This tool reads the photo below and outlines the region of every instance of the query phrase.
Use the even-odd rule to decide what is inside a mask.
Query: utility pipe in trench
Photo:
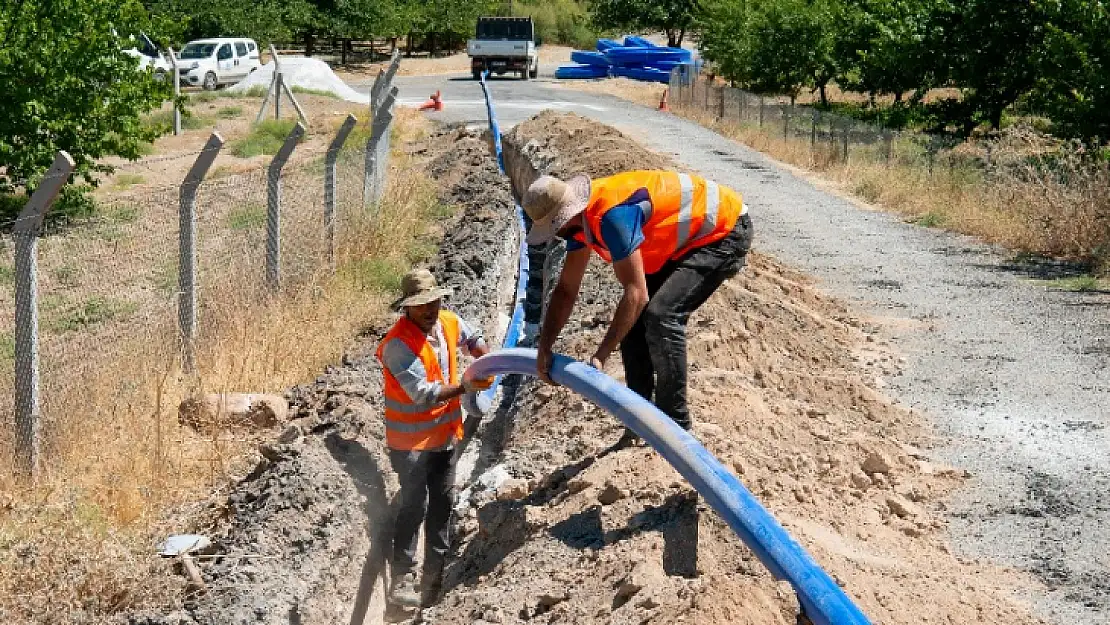
[[[835,582],[785,530],[742,484],[705,447],[652,404],[602,372],[588,365],[561,355],[556,355],[551,372],[553,381],[572,390],[617,417],[629,428],[646,441],[670,463],[732,528],[776,578],[789,581],[797,593],[804,615],[817,625],[871,625],[869,620]],[[464,380],[507,374],[536,375],[536,349],[512,348],[491,353],[475,361],[464,373]]]

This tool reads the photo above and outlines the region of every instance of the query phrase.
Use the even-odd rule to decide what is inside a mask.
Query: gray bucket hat
[[[423,305],[453,294],[453,289],[438,286],[437,280],[428,269],[418,269],[409,272],[402,278],[402,297],[393,303],[393,309],[399,309],[409,306],[416,306]]]
[[[579,174],[565,182],[552,176],[541,176],[530,185],[523,198],[522,207],[533,223],[527,237],[527,243],[533,245],[541,244],[550,241],[562,227],[585,210],[591,194],[591,181],[588,175]]]

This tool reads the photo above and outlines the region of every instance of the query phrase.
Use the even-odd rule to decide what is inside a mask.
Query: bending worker
[[[599,370],[619,344],[628,387],[653,403],[683,428],[691,428],[687,397],[686,326],[689,318],[725,280],[741,271],[752,241],[752,223],[738,192],[696,176],[666,171],[631,171],[592,181],[583,174],[565,181],[543,175],[528,187],[522,206],[533,222],[526,242],[538,245],[559,236],[568,242],[565,263],[543,319],[538,346],[538,375],[549,383],[553,345],[571,315],[592,250],[612,265],[624,291],[604,338],[589,362]],[[632,435],[627,431],[621,442],[630,442]]]
[[[376,354],[383,365],[386,437],[391,464],[400,482],[400,505],[394,528],[389,601],[397,605],[411,607],[433,604],[441,593],[443,569],[450,546],[450,517],[454,500],[455,467],[452,458],[454,446],[463,438],[462,395],[491,387],[493,378],[478,380],[468,385],[460,384],[457,348],[464,345],[475,358],[489,352],[481,334],[456,314],[442,308],[442,298],[451,294],[451,289],[439,287],[433,275],[427,270],[413,270],[402,279],[403,297],[393,305],[404,313],[382,340]],[[425,522],[425,548],[420,595],[416,588],[414,572],[420,524]]]

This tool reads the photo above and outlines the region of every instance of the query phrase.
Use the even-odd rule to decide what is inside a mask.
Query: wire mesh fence
[[[312,293],[335,272],[336,248],[351,236],[349,230],[373,217],[385,183],[393,104],[391,99],[374,113],[380,133],[334,141],[328,154],[294,159],[276,173],[268,165],[237,172],[206,171],[224,142],[212,140],[202,151],[152,159],[121,167],[115,180],[128,180],[128,171],[185,171],[208,158],[199,180],[181,179],[158,187],[147,184],[98,191],[93,215],[47,223],[22,234],[13,224],[0,224],[0,395],[0,459],[10,474],[40,474],[57,448],[70,454],[102,454],[112,447],[96,437],[112,436],[149,441],[147,453],[134,455],[156,465],[160,456],[166,387],[177,383],[201,389],[216,369],[223,383],[235,384],[235,363],[250,359],[226,354],[268,340],[243,323],[242,310],[260,309]],[[98,428],[95,435],[82,426],[82,414],[95,414],[122,425],[115,431]],[[15,312],[23,305],[35,313],[33,322]],[[366,168],[368,150],[375,154],[374,167]],[[30,280],[32,293],[16,288]],[[357,121],[352,116],[345,127],[348,134]],[[287,143],[295,153],[295,137]]]
[[[955,137],[903,132],[808,106],[797,106],[788,99],[762,96],[693,74],[674,71],[670,84],[671,102],[682,111],[723,124],[761,133],[767,136],[809,150],[813,162],[822,164],[845,163],[873,163],[920,166],[931,171],[936,167],[967,163],[951,151],[963,142]]]

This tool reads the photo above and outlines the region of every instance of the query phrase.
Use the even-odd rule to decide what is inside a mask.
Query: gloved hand
[[[493,386],[495,379],[493,376],[485,378],[478,378],[471,381],[464,381],[463,385],[466,392],[471,393],[475,393],[489,389]]]

